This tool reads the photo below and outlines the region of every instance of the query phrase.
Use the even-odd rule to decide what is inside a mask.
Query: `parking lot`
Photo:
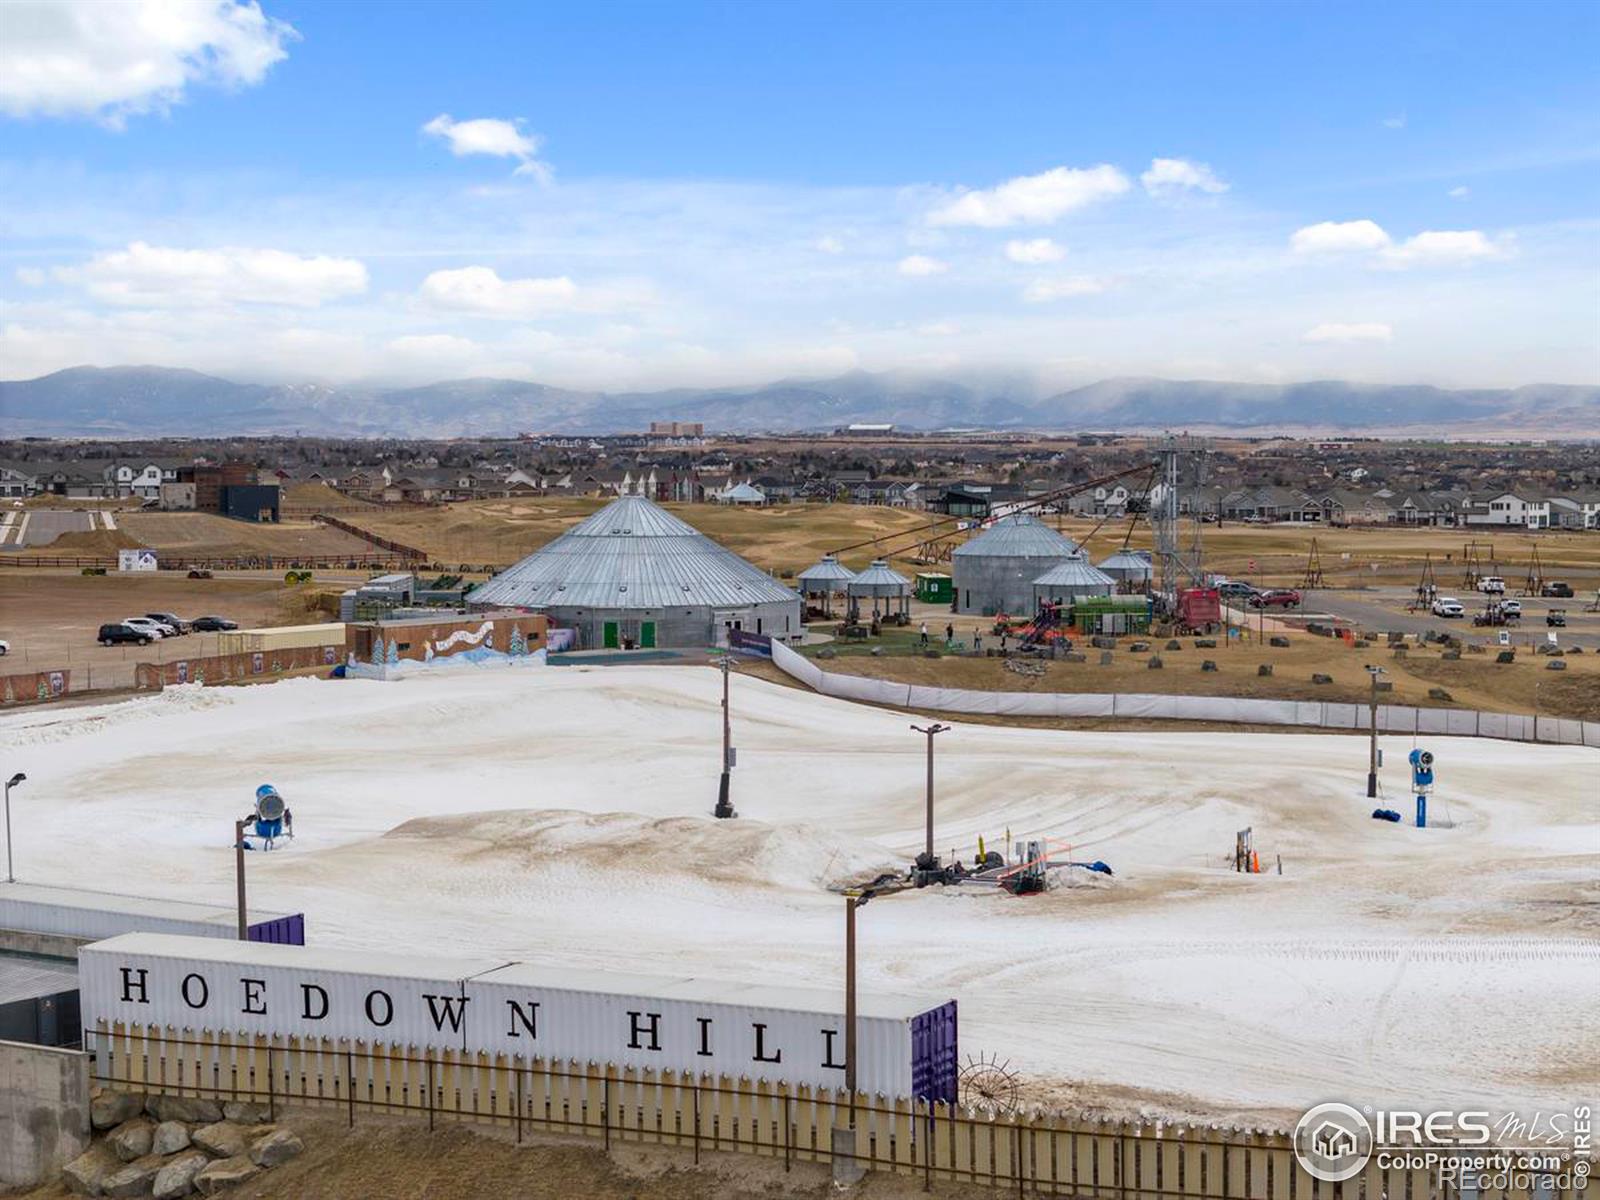
[[[1414,588],[1376,587],[1362,590],[1320,590],[1307,593],[1300,614],[1311,619],[1325,614],[1374,632],[1397,631],[1419,635],[1429,630],[1448,631],[1462,637],[1497,643],[1502,629],[1508,630],[1512,645],[1523,646],[1545,641],[1547,632],[1554,632],[1563,647],[1581,646],[1586,650],[1600,649],[1600,613],[1584,611],[1595,600],[1592,593],[1568,599],[1514,596],[1515,588],[1508,589],[1508,598],[1517,598],[1524,608],[1521,620],[1505,627],[1474,626],[1472,616],[1484,610],[1490,597],[1463,589],[1440,588],[1440,595],[1454,597],[1462,603],[1467,615],[1460,619],[1441,619],[1425,609],[1408,610],[1414,599]],[[1552,609],[1565,610],[1567,627],[1549,630],[1545,618]]]

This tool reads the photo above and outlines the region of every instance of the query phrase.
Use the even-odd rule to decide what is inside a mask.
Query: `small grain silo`
[[[884,617],[898,616],[905,620],[909,620],[912,585],[908,579],[891,569],[883,559],[876,559],[845,585],[853,611],[859,612],[865,609],[864,601],[871,600],[871,612],[875,615],[881,611]]]
[[[1034,611],[1033,581],[1052,568],[1083,557],[1079,544],[1024,513],[999,519],[987,529],[953,551],[952,567],[958,612],[985,615],[1001,613],[1029,613]]]
[[[847,595],[846,585],[855,578],[855,573],[837,561],[836,557],[832,554],[823,556],[819,562],[801,572],[798,577],[799,591],[807,599],[820,598],[820,607],[825,615],[831,614],[831,598],[836,595]]]
[[[1120,592],[1145,592],[1149,587],[1153,572],[1151,560],[1147,553],[1125,549],[1111,555],[1098,564],[1098,568],[1112,579]]]
[[[1085,561],[1075,559],[1056,566],[1040,575],[1033,583],[1034,604],[1033,611],[1037,611],[1042,604],[1070,605],[1082,598],[1109,596],[1115,591],[1115,584],[1111,577]]]

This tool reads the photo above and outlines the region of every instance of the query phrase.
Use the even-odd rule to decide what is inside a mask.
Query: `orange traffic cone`
[[[1252,862],[1251,867],[1252,873],[1260,873],[1261,870],[1258,852],[1252,851]]]

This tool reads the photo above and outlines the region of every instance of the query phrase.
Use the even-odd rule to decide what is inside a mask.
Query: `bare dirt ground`
[[[703,1154],[701,1166],[694,1166],[692,1152],[664,1147],[616,1146],[609,1156],[594,1143],[536,1139],[517,1145],[511,1134],[464,1125],[442,1125],[430,1134],[424,1121],[358,1116],[354,1130],[339,1116],[301,1111],[278,1123],[299,1133],[307,1148],[300,1157],[255,1177],[232,1193],[246,1200],[471,1200],[481,1197],[524,1197],[554,1200],[814,1200],[836,1195],[825,1165],[798,1163],[787,1173],[781,1159],[725,1154]],[[903,1200],[930,1195],[957,1200],[995,1197],[994,1189],[937,1182],[927,1193],[918,1178],[874,1173],[850,1192],[864,1200]],[[58,1183],[19,1194],[27,1200],[61,1200],[74,1194]]]

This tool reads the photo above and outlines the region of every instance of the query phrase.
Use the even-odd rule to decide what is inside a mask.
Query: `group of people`
[[[919,635],[920,645],[927,648],[930,644],[930,632],[927,622],[923,621],[920,625]],[[953,623],[947,623],[945,630],[945,643],[947,647],[953,647],[957,645]],[[982,647],[980,629],[974,628],[972,639],[972,647],[974,651],[979,651]],[[1001,649],[1005,649],[1006,636],[1002,632],[1001,639]]]

